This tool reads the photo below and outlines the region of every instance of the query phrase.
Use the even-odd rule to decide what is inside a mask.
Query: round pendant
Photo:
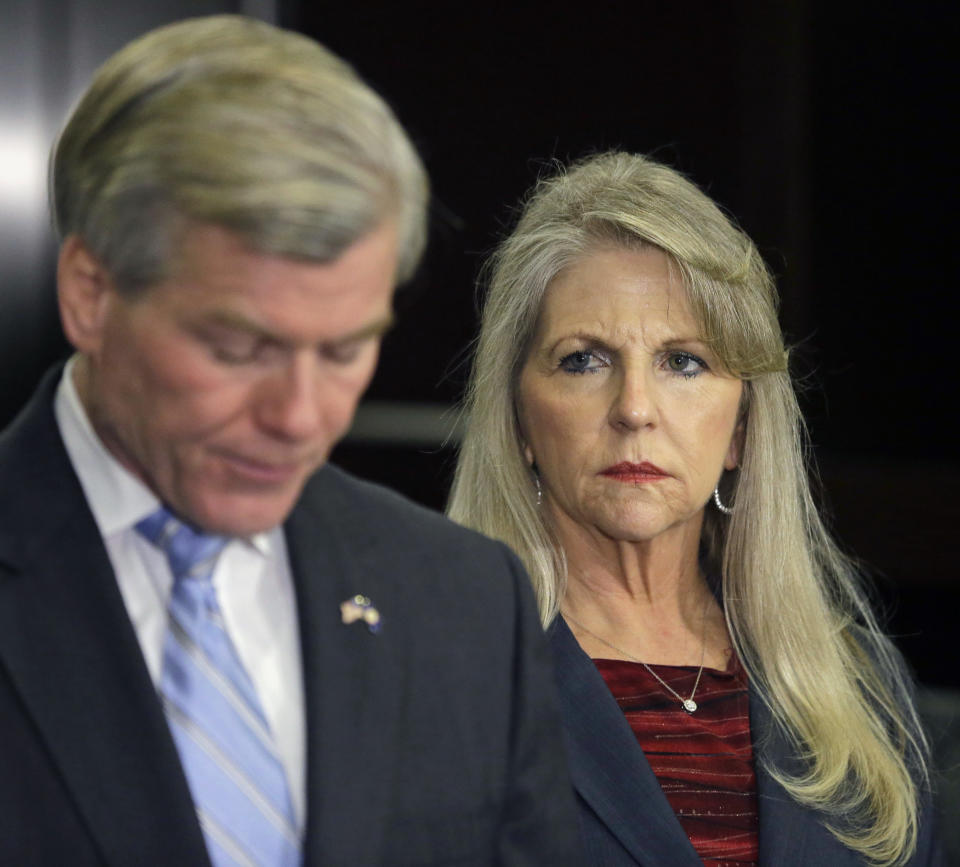
[[[697,703],[692,699],[687,699],[682,702],[682,706],[687,712],[692,713],[696,711],[698,707]]]

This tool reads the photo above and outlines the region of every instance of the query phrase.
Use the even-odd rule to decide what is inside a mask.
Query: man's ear
[[[112,280],[106,269],[78,235],[70,235],[63,242],[59,255],[57,273],[58,301],[62,326],[67,339],[78,351],[87,355],[96,355],[100,346],[105,313],[114,291]]]

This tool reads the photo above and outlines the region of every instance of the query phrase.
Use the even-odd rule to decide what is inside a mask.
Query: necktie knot
[[[162,506],[136,524],[136,530],[165,553],[176,583],[186,579],[194,579],[201,582],[209,582],[217,559],[228,541],[226,537],[197,531],[173,516],[166,507]]]

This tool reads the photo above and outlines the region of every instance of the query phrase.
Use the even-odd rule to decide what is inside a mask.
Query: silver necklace
[[[678,693],[665,681],[646,663],[612,644],[587,628],[565,612],[561,612],[564,618],[592,637],[606,646],[614,650],[631,661],[641,664],[662,686],[680,702],[682,708],[689,713],[693,713],[699,708],[694,699],[704,668],[705,650],[705,608],[703,617],[701,651],[701,659],[694,685],[689,697],[685,699]]]

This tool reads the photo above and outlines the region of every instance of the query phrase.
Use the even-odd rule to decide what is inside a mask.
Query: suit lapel
[[[286,536],[297,592],[305,684],[307,732],[307,822],[305,863],[378,863],[383,859],[385,814],[392,797],[400,697],[404,688],[403,654],[400,648],[403,624],[389,618],[398,609],[392,563],[384,561],[378,549],[375,529],[366,526],[355,502],[339,486],[331,483],[329,470],[320,471],[286,524]],[[373,635],[363,622],[342,623],[340,603],[358,594],[366,595],[383,615],[382,631]]]
[[[112,864],[128,864],[131,852],[149,852],[156,863],[205,863],[205,850],[178,758],[96,526],[62,444],[52,414],[52,396],[57,377],[52,373],[22,416],[0,441],[0,489],[7,493],[0,510],[0,659],[80,813],[107,861]]]
[[[565,622],[559,616],[549,629],[558,684],[560,707],[566,735],[571,774],[576,791],[612,834],[640,865],[669,864],[673,867],[702,867],[702,863],[677,819],[622,712],[590,659],[580,648]]]

